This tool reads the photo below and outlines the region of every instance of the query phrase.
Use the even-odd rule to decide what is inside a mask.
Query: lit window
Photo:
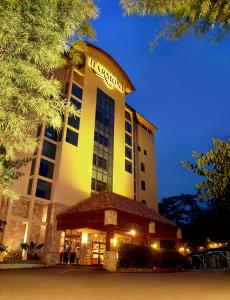
[[[45,140],[43,142],[43,146],[42,155],[55,160],[56,152],[56,145]]]
[[[132,146],[132,138],[129,134],[125,134],[125,143],[131,146]]]
[[[78,85],[74,84],[72,84],[72,94],[77,97],[77,98],[82,99],[82,95],[83,91]]]
[[[132,159],[132,149],[126,146],[125,149],[125,156],[130,159]]]
[[[141,189],[145,191],[146,189],[145,181],[142,180],[141,183]]]
[[[39,175],[52,179],[53,177],[54,164],[46,160],[42,159],[41,159],[39,171]]]
[[[130,133],[132,133],[132,126],[129,122],[125,121],[125,130]]]
[[[67,129],[66,138],[66,142],[67,142],[75,146],[78,146],[78,133],[73,131],[69,129]]]
[[[125,171],[126,171],[130,173],[132,173],[132,163],[130,161],[126,160],[125,161]]]
[[[48,199],[50,199],[52,184],[46,181],[39,179],[38,178],[36,192],[36,196],[42,198],[50,200]]]

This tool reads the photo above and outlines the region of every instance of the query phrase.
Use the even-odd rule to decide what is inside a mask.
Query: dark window
[[[71,103],[76,111],[81,109],[81,102],[78,101],[71,97],[71,101],[70,99]]]
[[[132,126],[129,122],[125,121],[125,130],[130,133],[132,133]]]
[[[144,172],[145,172],[145,165],[142,161],[141,163],[141,171]]]
[[[144,155],[147,155],[147,151],[145,149],[144,151]]]
[[[131,116],[129,112],[127,111],[125,111],[125,117],[127,120],[131,120]]]
[[[45,135],[46,137],[55,141],[58,141],[58,135],[57,131],[52,127],[51,126],[47,127],[45,131]]]
[[[36,159],[33,159],[31,166],[31,168],[30,175],[34,175],[35,166],[36,162]]]
[[[130,173],[132,173],[132,163],[130,161],[126,160],[125,161],[125,171],[126,171]]]
[[[36,192],[36,196],[42,198],[46,199],[50,199],[52,184],[46,181],[39,179],[38,178]]]
[[[69,93],[68,92],[69,87],[69,83],[68,81],[65,85],[64,95],[65,94]]]
[[[125,143],[131,146],[132,146],[132,138],[129,134],[125,134]]]
[[[146,190],[145,181],[142,180],[141,183],[141,189],[145,191]]]
[[[33,179],[31,179],[33,178],[29,179],[29,182],[27,192],[28,195],[31,195],[32,187]]]
[[[80,118],[77,116],[69,115],[68,120],[68,124],[76,129],[79,129],[80,122]]]
[[[142,200],[142,204],[146,205],[146,200]]]
[[[66,138],[66,142],[67,142],[75,146],[78,146],[78,133],[75,132],[69,129],[67,129]]]
[[[83,91],[78,85],[72,84],[72,94],[77,97],[77,98],[82,99],[82,95]]]
[[[35,136],[39,137],[41,133],[41,126],[38,126],[37,131],[37,135]]]
[[[53,177],[54,164],[46,160],[42,159],[41,159],[39,171],[39,175],[52,179]]]
[[[98,156],[94,154],[93,157],[93,165],[103,169],[107,170],[107,160],[105,158]]]
[[[139,145],[138,147],[138,151],[140,152],[141,151],[141,147]]]
[[[126,146],[125,149],[125,156],[128,158],[132,159],[132,149]]]
[[[104,182],[97,179],[97,180],[93,178],[92,177],[91,185],[91,189],[94,190],[99,191],[97,192],[103,191],[107,189],[107,184]]]
[[[101,144],[102,145],[106,147],[108,147],[108,138],[102,135],[97,132],[95,132],[94,136],[94,140]]]
[[[56,145],[45,140],[43,142],[43,146],[42,155],[50,158],[55,160],[56,152]]]

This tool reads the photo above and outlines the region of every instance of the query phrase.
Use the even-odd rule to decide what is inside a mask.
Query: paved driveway
[[[195,271],[175,273],[111,273],[92,267],[56,267],[52,268],[23,270],[0,270],[0,300],[43,300],[48,299],[53,300],[124,300],[145,300],[149,299],[166,300],[182,299],[185,300],[230,300],[230,272],[214,271]]]

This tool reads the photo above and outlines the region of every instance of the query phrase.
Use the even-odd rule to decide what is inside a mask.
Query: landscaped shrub
[[[119,257],[118,266],[125,268],[151,268],[155,267],[168,268],[178,268],[184,267],[182,268],[188,267],[187,258],[175,250],[156,250],[148,246],[129,244],[122,244],[119,249]]]
[[[183,255],[178,252],[179,251],[173,250],[162,250],[161,253],[161,267],[164,268],[176,268],[180,267],[184,268],[188,266],[188,264],[186,256]]]
[[[149,247],[148,246],[129,244],[124,244],[120,246],[119,251],[119,266],[125,268],[129,267],[142,268],[150,268],[156,264],[159,264],[159,255]]]

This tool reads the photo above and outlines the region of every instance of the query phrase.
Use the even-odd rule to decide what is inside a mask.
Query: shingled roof
[[[86,199],[67,209],[56,217],[59,219],[64,218],[80,214],[86,212],[90,212],[102,210],[106,210],[110,209],[134,215],[158,222],[169,224],[175,226],[176,225],[164,217],[159,214],[154,210],[149,208],[145,205],[141,203],[120,195],[112,192],[105,191],[96,193]]]

